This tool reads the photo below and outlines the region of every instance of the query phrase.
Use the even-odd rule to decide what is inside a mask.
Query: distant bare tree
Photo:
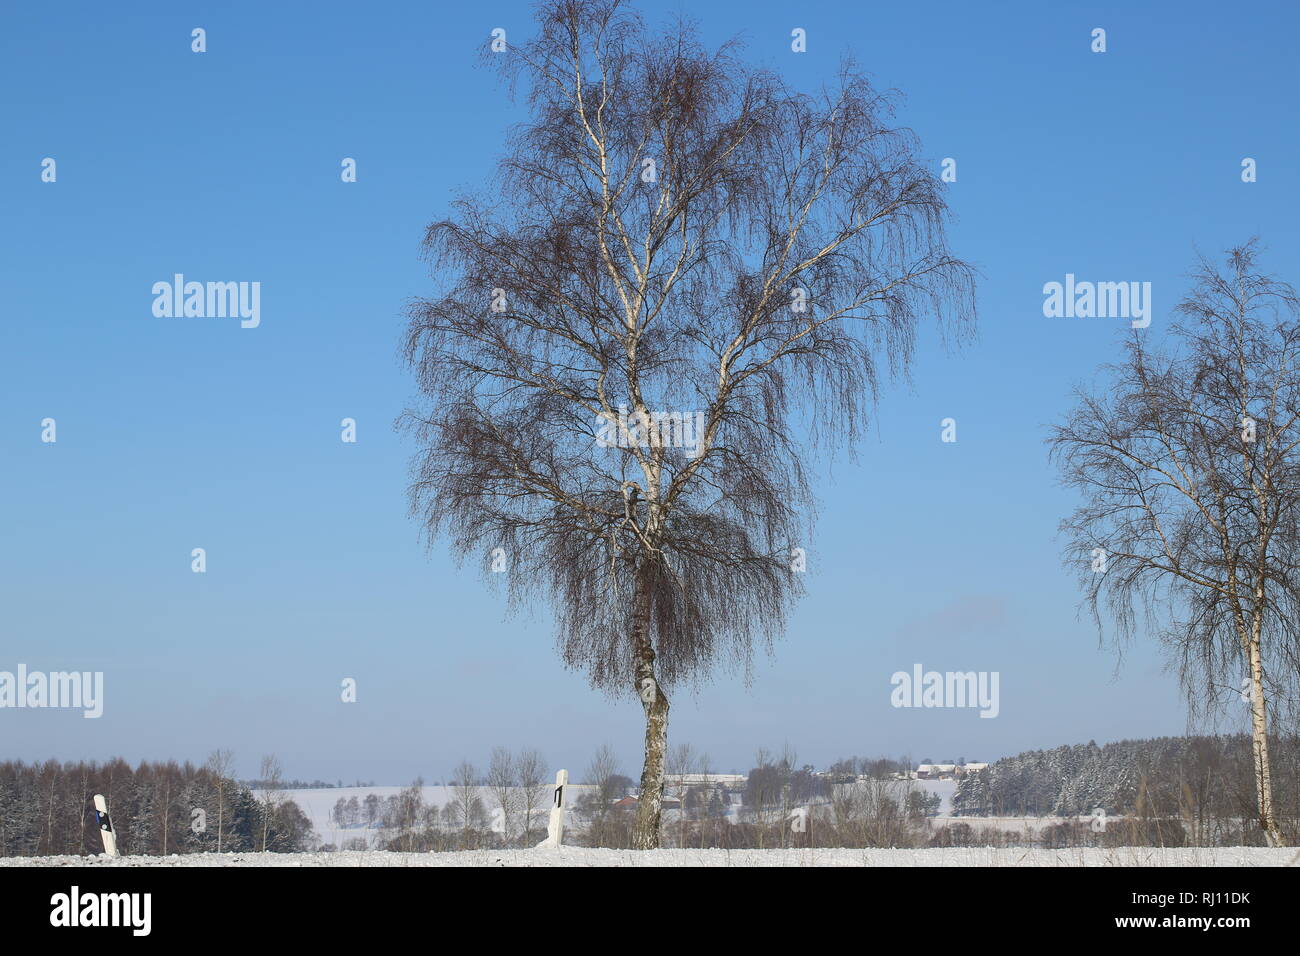
[[[832,786],[830,792],[831,821],[841,845],[869,847],[898,846],[915,846],[924,830],[922,822],[907,813],[907,806],[916,804],[921,794],[911,780],[898,781],[878,776]]]
[[[388,818],[383,822],[388,833],[387,848],[411,853],[427,842],[427,815],[423,797],[424,780],[418,776],[409,787],[402,789],[390,805]]]
[[[281,764],[277,756],[272,753],[261,758],[260,775],[264,810],[262,816],[261,851],[267,852],[270,835],[274,830],[277,815],[281,804],[285,799],[283,788],[283,772]]]
[[[708,817],[713,815],[714,811],[722,811],[722,799],[712,778],[713,768],[711,757],[705,752],[696,758],[701,785],[700,796],[701,803],[700,807],[701,813],[696,816]],[[704,832],[704,826],[700,827],[701,846],[703,846]]]
[[[461,849],[470,849],[477,846],[481,830],[487,822],[487,814],[481,798],[477,770],[469,760],[462,760],[455,769],[450,784],[453,795],[452,799],[444,809],[444,815],[459,833]]]
[[[498,746],[492,750],[486,782],[496,801],[502,817],[502,836],[507,842],[510,838],[519,795],[516,789],[516,770],[513,756],[507,748]]]
[[[944,191],[910,131],[894,125],[891,100],[846,63],[831,88],[812,96],[794,92],[778,75],[742,64],[736,43],[706,51],[687,22],[654,34],[620,0],[549,0],[539,6],[540,34],[492,58],[526,91],[531,116],[512,136],[490,195],[459,200],[451,217],[428,227],[425,250],[445,288],[412,306],[405,352],[428,402],[404,417],[423,447],[414,462],[410,504],[431,538],[446,531],[456,552],[505,571],[511,600],[554,604],[563,659],[610,693],[635,693],[644,709],[645,743],[634,845],[658,847],[670,689],[724,664],[747,672],[756,645],[770,649],[796,596],[811,531],[810,469],[816,453],[855,442],[883,374],[905,372],[923,315],[960,334],[974,316],[972,270],[946,250]]]
[[[671,792],[678,802],[678,815],[679,827],[678,846],[685,846],[687,777],[694,772],[697,758],[693,748],[688,742],[683,742],[670,750],[666,766],[666,779],[671,788]]]
[[[227,808],[230,803],[234,756],[232,751],[225,749],[216,749],[208,758],[205,767],[214,779],[214,790],[217,814],[217,833],[216,852],[222,852],[223,846]]]
[[[611,806],[628,781],[621,773],[620,762],[612,745],[606,742],[596,750],[584,774],[583,783],[593,788],[582,795],[578,804],[591,816],[586,834],[591,846],[608,846],[617,844],[621,839],[626,846],[626,826],[620,827],[617,819],[610,820]]]
[[[545,796],[549,793],[545,764],[539,752],[534,749],[524,749],[517,755],[515,763],[517,782],[521,792],[524,818],[524,838],[526,843],[532,831],[531,821],[533,812],[542,806]]]
[[[165,857],[170,851],[171,822],[175,808],[173,807],[174,792],[173,784],[177,775],[177,767],[173,761],[162,765],[158,774],[158,783],[156,788],[159,823],[158,829],[161,835],[161,852]]]
[[[599,807],[607,809],[610,802],[618,796],[616,790],[620,773],[620,763],[612,744],[606,743],[600,746],[592,757],[584,776],[584,783],[594,787],[593,801]]]
[[[1067,564],[1077,569],[1099,627],[1104,610],[1123,641],[1138,627],[1140,609],[1175,654],[1193,712],[1222,705],[1222,687],[1248,691],[1259,824],[1270,846],[1284,842],[1274,804],[1269,734],[1270,702],[1287,702],[1300,672],[1300,352],[1300,302],[1291,286],[1256,271],[1255,242],[1229,251],[1225,272],[1202,257],[1191,294],[1180,303],[1170,349],[1160,352],[1135,333],[1123,362],[1107,369],[1109,380],[1101,393],[1079,392],[1079,405],[1051,440],[1066,483],[1082,492],[1085,502],[1061,527],[1068,537]]]

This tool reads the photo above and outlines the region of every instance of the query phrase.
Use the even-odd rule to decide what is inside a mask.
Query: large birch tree
[[[724,665],[746,669],[755,650],[779,636],[799,582],[812,508],[808,474],[816,452],[839,449],[860,431],[881,378],[907,369],[919,321],[931,317],[958,334],[974,319],[971,269],[946,251],[944,188],[919,156],[915,136],[893,123],[891,100],[845,64],[831,86],[812,96],[793,91],[778,74],[746,66],[735,43],[706,51],[686,22],[653,32],[622,2],[559,0],[539,7],[539,32],[531,41],[486,54],[525,96],[528,117],[511,132],[492,189],[460,198],[449,217],[428,227],[425,247],[440,288],[412,305],[405,350],[426,400],[406,416],[421,445],[413,466],[412,507],[432,538],[445,533],[457,553],[503,571],[512,600],[544,600],[554,609],[562,658],[608,692],[636,694],[645,716],[644,760],[634,844],[658,847],[670,690]]]

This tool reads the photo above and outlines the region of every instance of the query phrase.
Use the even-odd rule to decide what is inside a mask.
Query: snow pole
[[[562,842],[564,819],[564,802],[568,779],[568,771],[563,769],[557,772],[552,805],[548,825],[547,837],[538,848],[559,848]]]
[[[93,799],[94,803],[96,820],[100,830],[105,854],[110,857],[117,857],[116,837],[110,819],[105,798],[102,794],[95,794]]]

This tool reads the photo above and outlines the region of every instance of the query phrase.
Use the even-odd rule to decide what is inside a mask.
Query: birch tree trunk
[[[657,682],[654,666],[655,654],[650,637],[651,602],[648,561],[638,573],[634,598],[636,605],[633,623],[635,652],[637,660],[634,678],[636,691],[641,700],[646,722],[643,769],[632,844],[637,849],[658,849],[660,844],[660,827],[664,782],[664,769],[667,746],[667,723],[669,704],[667,696]]]
[[[1284,845],[1273,803],[1273,792],[1267,730],[1267,705],[1264,694],[1261,649],[1261,621],[1257,612],[1253,617],[1250,637],[1248,643],[1248,659],[1250,671],[1251,693],[1252,750],[1254,759],[1259,818],[1268,846],[1277,847]]]

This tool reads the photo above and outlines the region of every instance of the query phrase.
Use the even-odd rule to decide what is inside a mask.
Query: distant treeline
[[[279,780],[248,779],[238,781],[241,785],[253,790],[277,789],[288,790],[299,790],[347,788],[367,788],[376,786],[375,781],[365,781],[357,780],[350,784],[346,784],[341,780],[330,782],[319,780],[308,781],[293,779]]]
[[[1185,822],[1191,843],[1214,843],[1221,839],[1250,841],[1256,802],[1251,741],[1246,735],[1175,737],[1124,741],[1098,746],[1095,742],[1024,753],[994,762],[985,770],[962,777],[953,800],[954,814],[978,816],[1080,816],[1101,810],[1110,815],[1177,819]],[[1275,795],[1279,812],[1294,840],[1300,809],[1300,737],[1270,737]]]
[[[103,764],[93,762],[63,763],[53,760],[37,764],[9,761],[0,763],[0,856],[101,854],[103,847],[93,810],[93,795],[105,795],[121,855],[162,855],[200,852],[297,851],[310,849],[314,842],[311,823],[296,804],[273,791],[265,802],[232,778],[189,764],[144,762],[134,768],[118,758]]]

